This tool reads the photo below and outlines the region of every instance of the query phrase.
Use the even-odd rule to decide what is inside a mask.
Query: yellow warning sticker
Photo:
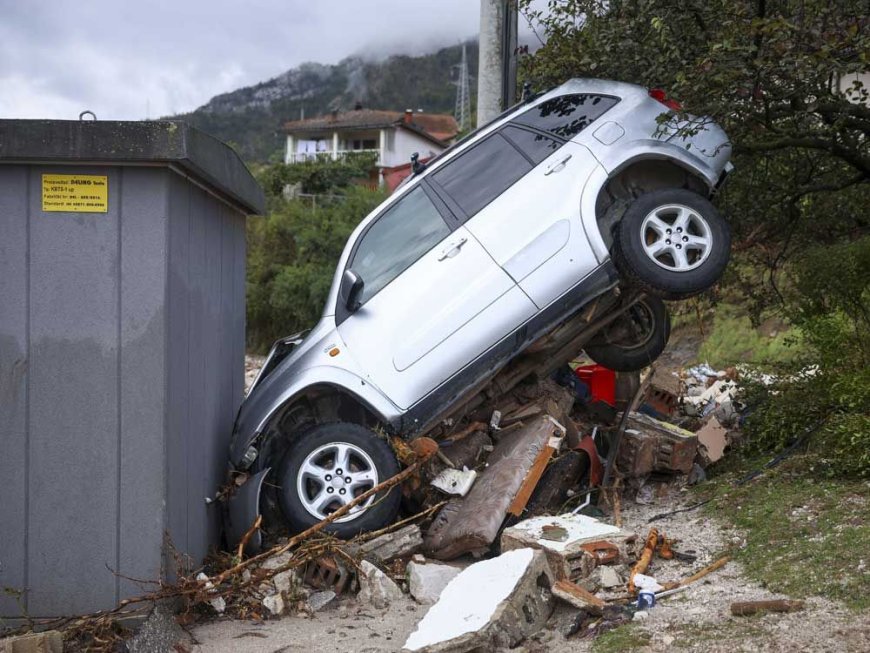
[[[106,213],[108,209],[108,189],[107,176],[84,175],[42,174],[42,212],[73,212]]]

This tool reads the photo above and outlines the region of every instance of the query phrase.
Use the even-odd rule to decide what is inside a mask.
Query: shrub
[[[340,199],[314,209],[309,203],[300,201],[278,201],[269,216],[251,219],[248,226],[247,328],[248,347],[255,351],[264,351],[277,338],[313,326],[322,313],[336,266],[348,237],[360,221],[384,199],[384,193],[356,186],[347,186]]]
[[[782,447],[814,422],[823,423],[809,441],[809,447],[828,463],[826,468],[829,474],[870,477],[870,237],[865,236],[855,242],[811,249],[794,266],[794,283],[786,304],[790,319],[801,333],[804,351],[795,362],[781,366],[779,380],[768,386],[749,381],[744,384],[744,399],[754,409],[746,424],[750,446],[760,451]]]

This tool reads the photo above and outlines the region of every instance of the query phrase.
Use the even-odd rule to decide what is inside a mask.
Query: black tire
[[[704,197],[686,189],[661,189],[642,195],[629,205],[614,230],[613,260],[624,280],[648,293],[670,300],[684,299],[698,294],[710,288],[720,279],[729,260],[731,239],[729,225],[713,205]],[[686,207],[689,218],[687,229],[679,234],[661,231],[653,224],[670,228],[677,223],[680,207]],[[648,248],[662,241],[662,251],[654,256]]]
[[[299,532],[322,520],[306,508],[306,498],[309,506],[322,496],[324,501],[330,498],[318,492],[332,487],[333,502],[321,511],[325,516],[334,511],[345,501],[386,480],[399,472],[399,465],[392,450],[386,441],[364,427],[349,423],[338,422],[315,426],[293,440],[282,458],[277,471],[278,503],[291,531]],[[379,494],[363,504],[366,508],[355,515],[329,524],[324,530],[341,538],[349,538],[360,533],[379,529],[391,523],[398,514],[402,491],[396,486]],[[376,478],[355,489],[332,479],[345,481],[355,473],[364,473],[370,465],[376,471]],[[321,478],[309,475],[300,480],[300,470],[308,459],[321,472],[333,472],[328,486]],[[347,451],[351,451],[348,473],[344,471],[339,475],[335,455],[341,445],[349,445]],[[307,496],[300,495],[300,482],[303,491]],[[330,455],[333,462],[329,470]],[[334,451],[329,450],[335,444]]]
[[[630,372],[640,370],[649,365],[660,355],[665,348],[669,339],[671,326],[669,313],[663,301],[657,297],[648,295],[642,298],[619,317],[596,334],[584,348],[587,355],[598,364],[619,372]]]

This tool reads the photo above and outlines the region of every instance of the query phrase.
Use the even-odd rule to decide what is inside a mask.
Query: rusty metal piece
[[[620,557],[620,552],[618,547],[612,542],[602,540],[588,543],[581,545],[581,548],[591,554],[595,559],[598,565],[608,564],[618,562]]]
[[[672,550],[673,540],[666,537],[662,535],[662,541],[657,552],[662,559],[669,560],[673,559],[675,556],[675,552]]]
[[[320,590],[331,589],[337,594],[341,594],[348,586],[351,575],[345,565],[332,556],[322,556],[306,565],[305,582],[315,588]]]
[[[645,573],[651,561],[658,542],[658,532],[656,528],[651,528],[645,542],[644,548],[640,557],[630,573],[630,577],[628,587],[630,593],[633,594],[637,591],[634,581],[636,575]]]

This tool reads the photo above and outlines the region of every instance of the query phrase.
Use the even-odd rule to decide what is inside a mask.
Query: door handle
[[[572,154],[568,154],[561,159],[551,164],[548,167],[545,172],[545,175],[548,175],[552,173],[561,171],[572,157]]]
[[[448,258],[452,258],[457,255],[460,251],[462,247],[467,241],[467,237],[463,237],[454,243],[453,243],[443,250],[441,254],[437,260],[442,261]]]

